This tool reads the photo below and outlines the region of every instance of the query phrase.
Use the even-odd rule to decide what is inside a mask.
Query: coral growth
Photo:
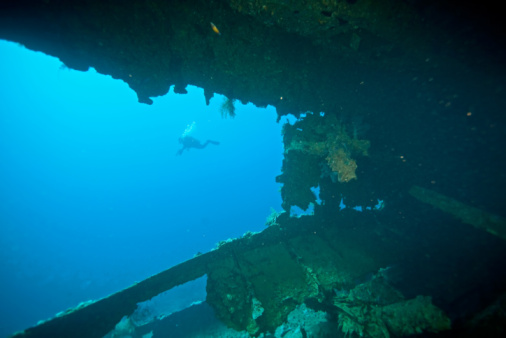
[[[268,226],[279,226],[278,219],[280,215],[284,213],[284,211],[278,212],[273,208],[271,206],[271,214],[267,217],[265,225]]]
[[[235,109],[235,99],[231,99],[227,97],[226,96],[220,108],[220,110],[222,118],[226,118],[228,117],[233,118],[236,116]]]
[[[372,280],[359,285],[347,292],[339,291],[334,299],[334,304],[339,310],[338,320],[340,329],[346,336],[377,337],[388,338],[392,336],[399,337],[420,334],[424,332],[438,332],[450,329],[451,325],[450,320],[442,310],[433,305],[430,297],[418,296],[413,299],[405,300],[401,293],[392,287],[379,272]]]
[[[339,182],[348,182],[353,179],[356,179],[357,177],[355,172],[357,167],[355,160],[349,158],[343,149],[344,148],[338,148],[336,152],[335,149],[331,149],[326,159],[329,165],[333,172],[337,172]]]
[[[316,311],[306,306],[307,305],[303,303],[296,307],[288,316],[286,322],[279,326],[274,333],[274,337],[278,338],[281,337],[301,337],[305,336],[300,332],[305,332],[307,337],[320,337],[324,335],[324,329],[327,323],[327,314],[322,311]]]
[[[290,211],[291,206],[296,206],[305,211],[311,203],[315,204],[315,195],[311,192],[311,188],[315,188],[320,185],[321,177],[329,177],[334,182],[344,183],[357,179],[356,169],[358,165],[355,156],[367,156],[370,144],[369,140],[359,139],[350,135],[349,129],[352,135],[358,136],[360,131],[357,124],[351,125],[340,120],[333,114],[319,114],[307,113],[305,117],[291,125],[287,123],[283,127],[283,139],[285,150],[282,171],[282,175],[277,176],[276,181],[283,184],[281,191],[283,202],[282,206],[285,211]]]
[[[311,114],[304,119],[295,124],[296,129],[291,138],[291,141],[286,151],[297,150],[312,155],[325,158],[327,164],[334,173],[337,173],[339,182],[348,182],[357,178],[356,174],[357,164],[355,160],[351,156],[356,155],[367,156],[370,143],[368,140],[363,140],[356,138],[357,134],[355,125],[353,128],[353,137],[349,136],[345,124],[332,115],[326,116],[319,116]]]

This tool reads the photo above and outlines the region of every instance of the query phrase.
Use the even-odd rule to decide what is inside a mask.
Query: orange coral
[[[370,145],[370,140],[358,139],[355,134],[353,138],[347,133],[345,124],[338,120],[335,116],[331,115],[324,118],[310,114],[303,120],[298,122],[300,128],[294,127],[293,134],[290,144],[285,151],[298,151],[324,158],[333,172],[338,174],[338,182],[349,182],[350,180],[357,179],[356,173],[357,163],[352,157],[357,155],[368,156],[368,152]]]
[[[355,172],[357,167],[355,160],[349,158],[342,147],[336,150],[338,151],[330,151],[326,159],[329,165],[333,171],[338,173],[338,182],[348,182],[353,179],[358,179]]]

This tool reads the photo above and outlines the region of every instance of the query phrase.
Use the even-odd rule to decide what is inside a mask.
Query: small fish
[[[214,23],[210,22],[211,27],[214,32],[219,35],[221,35],[220,31],[219,30]]]

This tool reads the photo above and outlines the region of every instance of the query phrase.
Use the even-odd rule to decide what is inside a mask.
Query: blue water
[[[187,95],[169,94],[155,99],[152,106],[137,103],[136,94],[122,81],[90,71],[82,72],[67,69],[55,58],[28,50],[14,43],[0,41],[0,89],[2,101],[0,107],[0,297],[0,337],[33,325],[83,301],[103,297],[192,257],[195,253],[210,251],[218,241],[240,236],[247,231],[261,231],[271,208],[281,210],[281,200],[275,176],[280,174],[282,155],[281,124],[276,123],[275,108],[263,109],[236,102],[236,119],[223,119],[219,111],[224,98],[217,94],[206,107],[202,89],[189,86]],[[202,141],[209,139],[219,141],[220,145],[211,145],[201,150],[192,149],[181,156],[174,156],[179,148],[178,137],[195,121],[190,135]]]

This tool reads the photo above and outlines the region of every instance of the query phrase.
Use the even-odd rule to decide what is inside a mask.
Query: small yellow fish
[[[210,22],[211,27],[214,32],[219,35],[221,35],[220,31],[219,30],[214,23]]]

